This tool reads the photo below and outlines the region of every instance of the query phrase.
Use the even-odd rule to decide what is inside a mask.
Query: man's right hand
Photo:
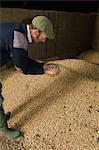
[[[59,75],[60,71],[60,69],[58,65],[56,64],[44,64],[44,73],[50,76],[54,77],[58,75]]]

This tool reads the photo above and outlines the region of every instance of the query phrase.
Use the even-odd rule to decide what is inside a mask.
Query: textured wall
[[[98,5],[96,18],[94,29],[93,43],[93,49],[97,51],[99,51],[99,7]]]
[[[28,50],[29,48],[29,56],[32,58],[46,58],[58,56],[64,56],[69,58],[70,57],[74,57],[81,53],[81,52],[86,50],[92,48],[92,40],[94,28],[95,18],[95,14],[89,13],[68,12],[54,11],[37,10],[9,8],[0,8],[0,20],[3,21],[20,21],[28,23],[34,16],[39,15],[44,15],[49,17],[53,24],[54,28],[55,36],[56,36],[55,40],[48,40],[47,43],[43,44],[38,44],[32,43],[34,44],[29,45]]]
[[[74,56],[81,52],[82,51],[92,48],[91,47],[93,32],[93,27],[95,19],[95,18],[94,14],[88,13],[81,13],[65,12],[60,12],[56,15],[58,15],[57,19],[57,28],[56,49],[56,53],[58,53],[60,54],[61,52],[69,57],[70,56]]]

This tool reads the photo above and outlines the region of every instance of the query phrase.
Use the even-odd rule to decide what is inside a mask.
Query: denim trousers
[[[2,95],[2,83],[0,81],[0,108],[3,103],[4,99]]]

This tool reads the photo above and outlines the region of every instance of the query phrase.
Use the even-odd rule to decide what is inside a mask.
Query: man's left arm
[[[23,49],[13,48],[13,55],[12,53],[13,57],[13,61],[16,69],[24,73],[25,74],[34,74],[32,75],[40,74],[44,74],[44,66],[43,68],[44,64],[45,63],[40,63],[35,61],[28,57],[28,55],[27,51],[26,51]]]

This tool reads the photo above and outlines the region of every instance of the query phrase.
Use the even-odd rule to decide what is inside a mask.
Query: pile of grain
[[[60,68],[61,72],[59,76],[53,78],[46,75],[25,75],[18,72],[12,69],[6,70],[1,73],[1,77],[3,85],[3,91],[2,93],[5,99],[4,104],[5,111],[11,111],[14,113],[9,121],[8,120],[9,127],[13,127],[21,130],[24,134],[24,136],[19,138],[15,140],[8,140],[4,138],[0,137],[0,150],[35,150],[54,150],[52,149],[61,150],[98,150],[98,143],[96,139],[99,135],[98,136],[99,126],[98,118],[99,112],[99,100],[98,96],[99,92],[99,87],[98,83],[99,79],[99,69],[97,65],[89,63],[83,60],[67,59],[68,60],[51,61],[57,64],[60,64]]]

